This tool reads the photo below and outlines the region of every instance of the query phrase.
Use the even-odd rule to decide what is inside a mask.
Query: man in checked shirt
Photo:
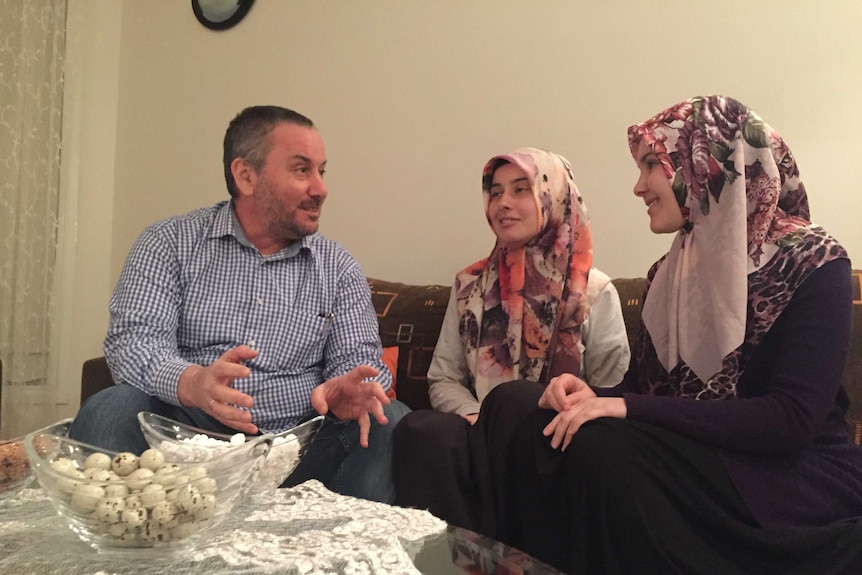
[[[71,428],[70,437],[105,448],[141,454],[147,447],[137,420],[137,412],[148,411],[215,432],[251,434],[286,430],[320,413],[328,415],[309,450],[284,485],[317,478],[333,491],[388,503],[395,499],[391,476],[391,429],[410,409],[385,395],[393,378],[381,360],[382,349],[368,285],[358,263],[345,249],[316,232],[327,190],[323,179],[327,162],[323,141],[311,120],[294,111],[274,106],[253,106],[242,111],[228,126],[224,141],[224,172],[230,200],[152,224],[142,233],[131,250],[110,302],[111,320],[103,349],[116,385],[95,394],[82,407]]]

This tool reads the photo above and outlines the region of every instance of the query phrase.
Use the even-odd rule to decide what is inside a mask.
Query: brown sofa
[[[420,286],[369,279],[373,302],[378,316],[380,336],[388,357],[394,358],[397,348],[397,367],[395,371],[396,396],[413,410],[430,408],[426,375],[446,310],[451,288],[445,285],[424,285]],[[862,439],[862,270],[854,272],[854,328],[850,356],[845,373],[845,388],[852,399],[848,419],[858,444]],[[644,278],[613,279],[620,296],[626,328],[631,344],[640,324],[640,305],[644,284]],[[88,360],[83,364],[81,395],[81,402],[97,391],[114,383],[103,357]]]

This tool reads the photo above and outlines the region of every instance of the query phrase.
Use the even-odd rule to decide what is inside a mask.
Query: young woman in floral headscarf
[[[481,442],[470,437],[484,399],[499,384],[515,380],[527,380],[544,385],[553,377],[568,372],[599,386],[616,385],[629,365],[630,354],[619,298],[607,275],[592,267],[592,244],[587,211],[573,178],[569,163],[559,155],[532,147],[490,159],[484,168],[482,183],[486,217],[497,239],[491,255],[458,273],[428,375],[430,399],[434,410],[414,412],[397,430],[395,442],[396,500],[401,505],[427,508],[452,524],[487,532],[492,509],[481,504],[492,484]],[[503,441],[504,434],[498,434],[494,440]]]
[[[844,416],[849,402],[841,380],[850,341],[851,302],[850,263],[845,248],[810,220],[807,199],[794,158],[779,135],[749,109],[731,98],[715,96],[687,100],[629,129],[629,148],[641,172],[633,192],[645,202],[653,233],[676,233],[669,252],[649,270],[640,334],[633,351],[633,365],[619,387],[599,390],[568,374],[552,380],[546,388],[500,390],[482,409],[507,415],[506,428],[516,425],[521,429],[496,465],[510,472],[511,483],[500,497],[499,538],[573,573],[862,573],[862,450],[851,441]],[[500,420],[487,417],[489,437]]]

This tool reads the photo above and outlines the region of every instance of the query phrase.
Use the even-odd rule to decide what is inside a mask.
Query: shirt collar
[[[230,235],[234,236],[241,245],[249,248],[256,249],[246,237],[235,212],[233,201],[224,201],[219,208],[214,221],[211,237],[218,238]],[[313,253],[312,245],[319,234],[315,233],[309,236],[305,236],[276,253],[266,257],[266,259],[275,259],[290,258],[299,254],[302,249]]]

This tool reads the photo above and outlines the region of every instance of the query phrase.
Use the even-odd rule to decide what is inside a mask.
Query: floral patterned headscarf
[[[733,396],[748,354],[740,352],[743,342],[756,345],[790,300],[794,290],[817,267],[846,253],[836,241],[809,221],[809,205],[794,157],[780,136],[750,109],[732,98],[712,96],[688,99],[627,130],[632,156],[643,140],[660,161],[682,210],[684,224],[667,254],[652,270],[642,318],[659,363],[672,376],[655,378],[648,386],[651,392],[707,398]],[[788,274],[789,266],[807,273]],[[746,317],[751,309],[758,310],[752,317]]]
[[[565,372],[577,374],[581,365],[580,328],[588,311],[585,295],[588,276],[592,263],[592,240],[586,208],[575,184],[569,162],[557,154],[533,148],[521,148],[507,155],[496,156],[487,162],[483,171],[483,188],[486,218],[488,217],[489,191],[495,170],[505,163],[514,164],[525,172],[530,182],[539,214],[538,233],[523,246],[511,250],[497,243],[489,257],[473,264],[457,274],[455,287],[460,317],[460,333],[465,346],[469,370],[474,380],[477,397],[481,402],[490,390],[500,383],[516,379],[526,379],[547,384],[550,378]]]

